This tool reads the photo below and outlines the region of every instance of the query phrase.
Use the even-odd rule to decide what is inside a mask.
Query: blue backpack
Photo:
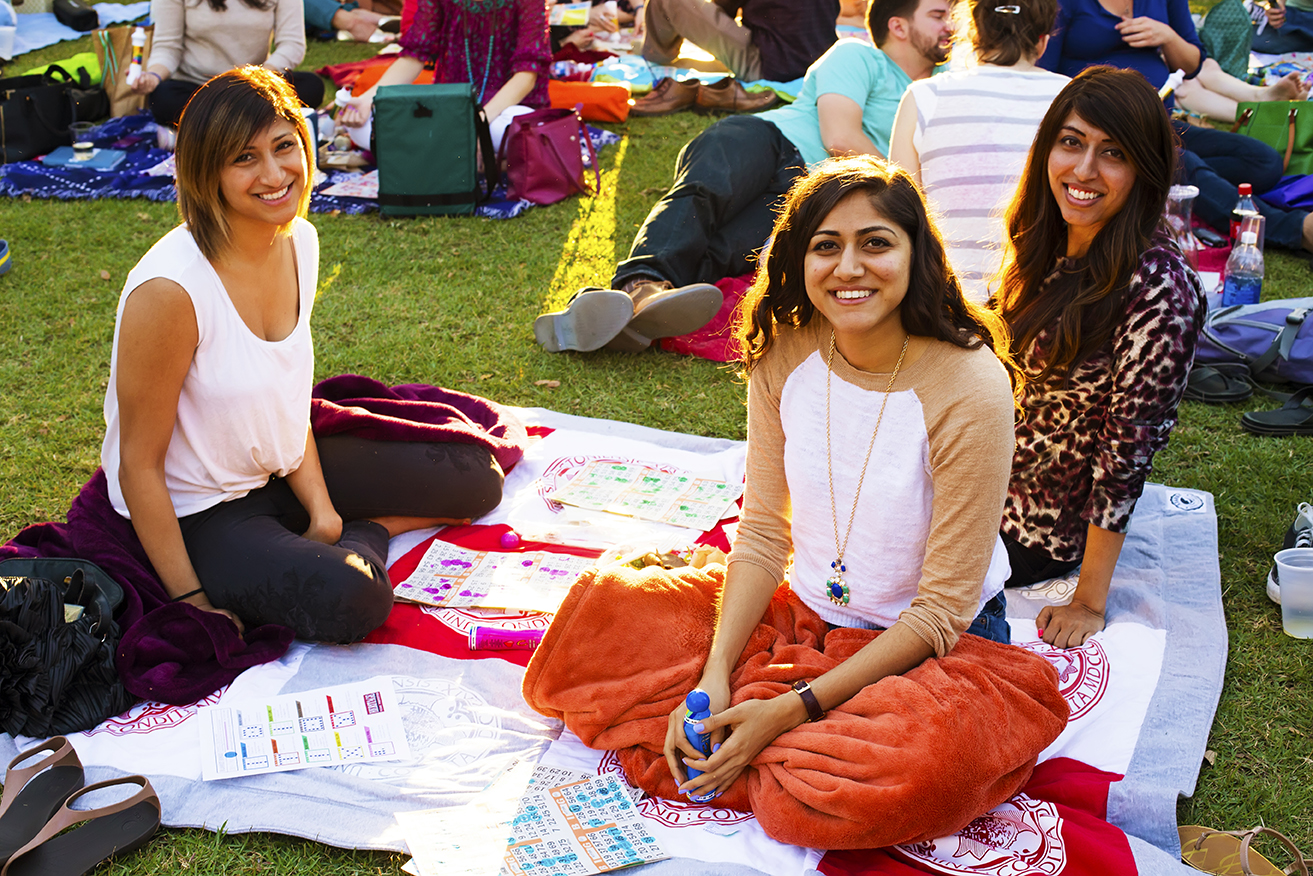
[[[1313,297],[1274,300],[1248,305],[1236,305],[1209,312],[1200,336],[1195,358],[1196,362],[1209,365],[1239,363],[1248,366],[1254,378],[1265,381],[1313,385]]]

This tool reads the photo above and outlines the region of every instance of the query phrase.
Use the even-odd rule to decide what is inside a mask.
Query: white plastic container
[[[1313,639],[1313,548],[1290,548],[1277,553],[1275,557],[1280,584],[1281,606],[1284,633],[1294,638]]]

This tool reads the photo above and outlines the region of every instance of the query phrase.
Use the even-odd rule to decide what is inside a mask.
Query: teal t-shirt
[[[837,42],[808,69],[801,89],[795,101],[787,106],[761,113],[757,117],[772,123],[797,147],[810,168],[829,156],[821,140],[817,102],[821,94],[839,94],[854,100],[863,110],[862,128],[866,136],[887,156],[892,128],[900,99],[912,79],[886,55],[866,42],[854,39],[844,39]]]

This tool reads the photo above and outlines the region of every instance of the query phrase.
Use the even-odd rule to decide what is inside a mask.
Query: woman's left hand
[[[768,700],[748,700],[703,720],[705,732],[710,733],[719,728],[727,728],[729,735],[709,758],[698,760],[686,757],[682,760],[687,767],[701,771],[700,775],[679,785],[680,792],[700,795],[715,791],[722,792],[728,789],[755,757],[783,733],[805,723],[807,714],[801,698],[789,691]]]
[[[1160,47],[1171,41],[1177,35],[1170,25],[1149,17],[1126,18],[1115,26],[1127,45],[1136,48],[1155,48]]]
[[[310,526],[304,534],[304,538],[329,545],[334,545],[340,540],[343,526],[342,518],[333,510],[331,513],[323,513],[311,519]]]
[[[1047,606],[1042,609],[1037,617],[1036,623],[1042,639],[1047,643],[1062,648],[1069,648],[1081,646],[1095,633],[1105,628],[1105,615],[1074,600],[1071,604],[1056,606]]]

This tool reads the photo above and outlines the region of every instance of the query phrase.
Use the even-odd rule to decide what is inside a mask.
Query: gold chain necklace
[[[910,335],[906,336],[898,359],[885,391],[877,420],[864,460],[846,530],[841,545],[839,538],[835,497],[833,481],[830,417],[830,388],[833,359],[836,347],[836,337],[832,329],[827,361],[826,394],[827,469],[837,556],[831,565],[834,573],[825,581],[825,592],[832,603],[841,607],[850,603],[850,589],[843,577],[846,567],[843,560],[855,518],[858,502],[867,469],[888,399],[908,348]]]

